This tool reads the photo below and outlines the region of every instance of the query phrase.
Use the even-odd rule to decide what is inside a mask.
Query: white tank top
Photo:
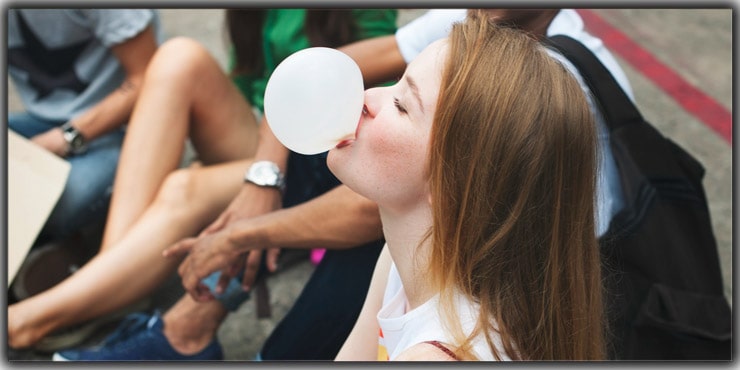
[[[444,328],[441,321],[438,308],[439,296],[434,297],[413,310],[406,312],[407,300],[400,276],[394,264],[392,264],[383,300],[383,305],[377,316],[380,328],[379,341],[378,360],[384,361],[394,359],[405,350],[419,343],[430,341],[438,341],[445,344],[454,345],[454,341]],[[460,295],[456,299],[458,313],[463,330],[466,335],[471,332],[475,325],[479,306]],[[483,336],[479,336],[473,343],[473,351],[477,358],[484,361],[494,361],[495,359]],[[503,347],[496,337],[494,338],[500,353],[504,360],[509,360],[503,352]]]

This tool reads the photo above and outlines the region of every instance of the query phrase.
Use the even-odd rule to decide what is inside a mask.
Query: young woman
[[[325,168],[325,156],[295,158],[274,137],[265,123],[259,125],[254,109],[261,110],[264,89],[271,73],[280,61],[294,52],[309,46],[337,47],[359,39],[390,34],[395,31],[396,15],[395,10],[340,10],[257,9],[227,11],[227,21],[234,48],[233,73],[228,76],[202,46],[188,39],[176,38],[162,45],[149,64],[139,98],[129,124],[115,181],[113,196],[100,253],[68,279],[49,290],[8,307],[8,343],[11,348],[23,348],[35,345],[51,332],[110,313],[146,296],[174,271],[179,262],[177,258],[164,259],[161,255],[163,249],[182,238],[195,235],[219,217],[252,217],[271,212],[283,205],[302,202],[339,183]],[[214,338],[219,325],[229,311],[220,302],[205,306],[198,320],[167,320],[166,330],[159,327],[159,346],[169,350],[150,358],[155,343],[134,340],[140,347],[116,346],[128,351],[105,359],[112,360],[131,359],[158,360],[223,358],[220,347]],[[277,189],[244,182],[244,172],[255,159],[270,160],[284,173],[289,168],[306,167],[305,172],[291,174],[284,199]],[[199,165],[177,170],[187,137],[191,140],[198,154]],[[244,199],[244,204],[227,207],[237,194]],[[198,305],[187,297],[178,305]],[[256,269],[252,268],[243,275],[253,277]],[[182,336],[175,335],[178,321]],[[179,341],[167,341],[178,336]],[[149,354],[140,353],[144,347]]]
[[[378,203],[387,244],[379,259],[365,303],[356,325],[338,355],[337,360],[439,360],[452,359],[507,360],[596,360],[604,357],[603,322],[599,258],[594,228],[596,145],[595,127],[584,96],[576,80],[533,39],[518,31],[497,27],[481,15],[471,15],[466,22],[455,25],[449,38],[430,45],[409,67],[396,86],[367,90],[364,115],[354,136],[329,152],[328,167],[345,185]]]

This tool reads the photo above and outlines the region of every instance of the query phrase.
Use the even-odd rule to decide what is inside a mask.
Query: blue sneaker
[[[215,337],[208,346],[198,353],[191,355],[183,355],[176,351],[170,344],[163,333],[164,322],[157,311],[152,315],[138,313],[127,316],[117,329],[98,346],[88,349],[71,349],[54,353],[52,360],[57,361],[193,361],[223,360],[223,352],[220,344]]]

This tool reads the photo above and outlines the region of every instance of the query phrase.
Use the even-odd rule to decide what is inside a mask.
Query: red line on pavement
[[[588,31],[601,39],[607,47],[628,62],[670,96],[689,113],[693,115],[724,138],[728,143],[732,144],[732,114],[715,100],[685,80],[676,72],[661,62],[653,55],[620,31],[607,22],[594,11],[580,8],[578,12],[583,19]]]

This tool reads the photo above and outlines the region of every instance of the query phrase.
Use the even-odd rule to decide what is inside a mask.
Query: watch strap
[[[78,130],[72,125],[71,121],[67,121],[60,127],[63,132],[63,137],[68,145],[68,154],[79,154],[85,152],[86,148],[87,148],[86,141],[84,137],[79,130]]]

